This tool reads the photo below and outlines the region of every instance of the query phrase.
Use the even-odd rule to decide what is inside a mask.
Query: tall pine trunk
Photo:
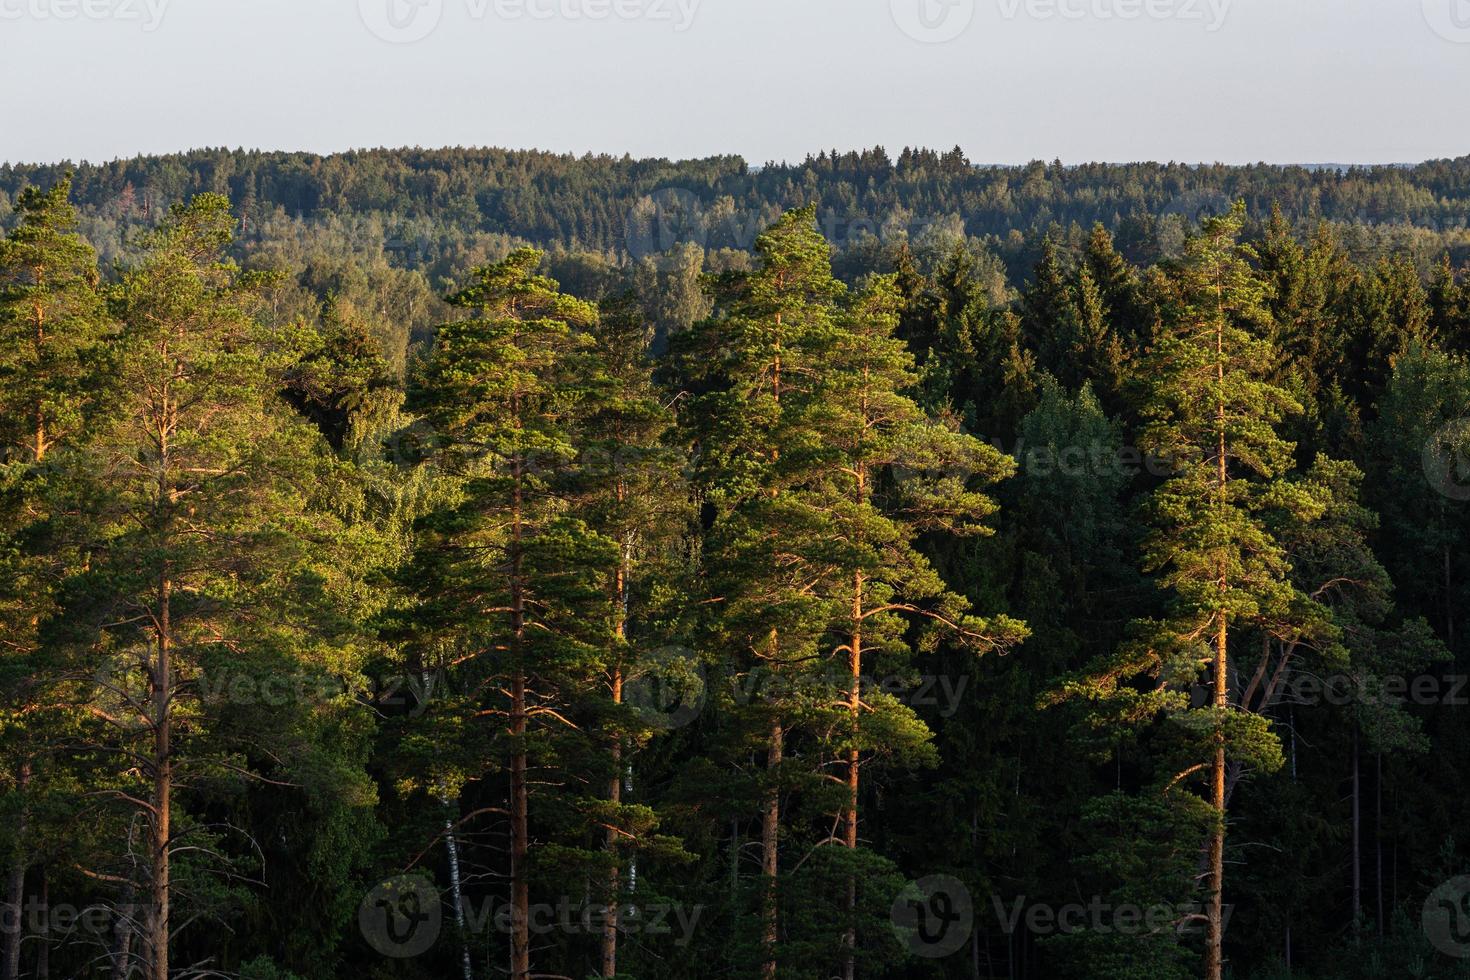
[[[1385,927],[1383,875],[1383,799],[1382,791],[1383,779],[1383,754],[1380,750],[1376,755],[1375,794],[1375,878],[1377,930],[1380,937],[1384,936]]]
[[[1351,863],[1352,891],[1352,923],[1355,936],[1359,933],[1362,919],[1361,880],[1361,813],[1360,796],[1361,792],[1360,737],[1358,726],[1355,721],[1353,731],[1352,752],[1351,831],[1352,858]]]
[[[779,719],[772,724],[768,749],[767,766],[770,782],[766,792],[762,825],[763,865],[762,870],[764,885],[762,900],[764,961],[762,971],[763,980],[775,980],[777,971],[776,948],[779,933],[777,880],[780,814],[780,799],[779,770],[783,759],[784,737],[783,727]]]
[[[784,750],[784,730],[779,714],[772,724],[768,752],[767,766],[770,783],[767,789],[762,823],[763,925],[762,943],[765,955],[762,971],[763,980],[775,980],[777,969],[776,947],[779,935],[778,880],[779,860],[780,784],[779,772]],[[772,376],[773,400],[779,409],[782,398],[782,367],[783,363],[782,332],[785,314],[778,311],[776,315],[776,338]],[[773,629],[770,636],[772,666],[779,663],[779,634]],[[772,452],[772,460],[779,460],[781,451],[776,447]],[[773,489],[770,494],[774,499],[780,491]]]
[[[172,775],[170,752],[172,678],[170,661],[172,644],[170,610],[172,584],[166,560],[159,583],[157,660],[153,677],[154,715],[153,787],[150,802],[152,809],[152,865],[149,931],[151,980],[169,980],[170,910],[170,838]]]
[[[522,515],[523,501],[521,461],[517,460],[515,467],[515,485],[511,563],[511,611],[513,675],[509,731],[512,739],[512,752],[510,770],[512,924],[510,973],[512,980],[528,980],[530,975],[529,886],[526,867],[529,853],[527,759],[526,738],[528,723],[524,658],[525,610],[522,543]]]
[[[529,886],[526,866],[529,851],[528,816],[527,757],[524,745],[527,728],[526,697],[526,680],[524,671],[517,668],[513,677],[510,733],[516,746],[512,752],[510,772],[511,819],[512,934],[511,939],[511,980],[527,980],[530,974],[529,959]]]
[[[863,597],[864,577],[861,571],[855,573],[849,657],[850,672],[848,698],[852,744],[848,751],[847,780],[848,797],[844,823],[844,844],[855,853],[858,846],[858,804],[860,777],[860,754],[858,743],[860,724],[861,696]],[[855,921],[857,884],[855,877],[849,876],[847,883],[847,910],[849,925],[844,940],[846,949],[843,970],[844,980],[854,980],[856,937]],[[859,494],[863,493],[861,475],[859,481]]]
[[[152,817],[150,903],[147,927],[149,973],[151,980],[168,980],[169,971],[171,863],[170,858],[172,775],[171,738],[173,687],[172,665],[173,639],[171,613],[173,567],[169,559],[174,498],[171,482],[171,437],[177,420],[170,382],[165,382],[153,422],[157,433],[159,461],[156,508],[160,561],[155,629],[157,630],[156,657],[152,678],[153,778],[149,803]],[[171,361],[167,342],[159,350],[165,363]]]
[[[48,448],[44,410],[42,404],[37,404],[35,408],[34,421],[34,458],[37,465],[43,461]],[[35,345],[39,362],[46,345],[45,310],[39,298],[33,304],[33,314],[35,318]],[[44,287],[44,277],[38,272],[38,287]]]
[[[1207,918],[1206,980],[1223,980],[1223,888],[1226,809],[1226,757],[1224,731],[1218,722],[1214,737],[1215,749],[1211,772],[1212,796],[1215,818],[1209,842],[1210,888]],[[1223,606],[1219,611],[1214,655],[1213,702],[1216,711],[1223,715],[1228,706],[1228,615]],[[1225,405],[1221,403],[1217,408],[1217,472],[1219,503],[1222,513],[1227,504],[1227,483],[1228,479]],[[1223,321],[1216,320],[1217,381],[1224,387],[1224,346]],[[1222,560],[1218,585],[1222,600],[1228,590],[1228,581]]]
[[[608,873],[607,886],[608,896],[602,935],[601,962],[601,976],[606,977],[616,976],[617,961],[619,898],[621,879],[621,868],[614,856]],[[608,786],[608,798],[615,808],[620,804],[622,785],[622,749],[621,738],[616,738],[611,748],[613,774]],[[612,697],[614,704],[621,704],[623,699],[623,672],[619,667],[614,669],[612,680]],[[605,845],[610,855],[615,855],[618,844],[618,833],[615,827],[609,827],[606,832]]]
[[[617,827],[609,826],[606,832],[605,846],[611,859],[607,882],[608,895],[602,934],[601,953],[601,976],[615,977],[617,965],[619,898],[621,882],[621,869],[616,856],[619,841]],[[614,614],[614,638],[621,652],[627,629],[629,546],[626,540],[622,544],[619,564],[613,578],[611,589]],[[617,733],[610,748],[613,774],[609,783],[608,798],[615,811],[622,801],[623,755],[622,735]],[[613,668],[611,683],[611,697],[615,706],[623,703],[624,674],[620,664]],[[617,490],[617,499],[621,502],[625,493],[620,485]]]
[[[1226,757],[1223,731],[1217,731],[1212,769],[1212,799],[1216,822],[1211,832],[1209,844],[1210,890],[1207,918],[1207,951],[1206,980],[1221,980],[1223,973],[1223,889],[1226,801]],[[1217,710],[1224,710],[1227,703],[1227,650],[1228,628],[1222,611],[1215,644],[1214,683],[1214,703]]]

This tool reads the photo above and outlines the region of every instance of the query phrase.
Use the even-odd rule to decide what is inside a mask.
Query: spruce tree
[[[1366,495],[1383,522],[1381,556],[1394,582],[1401,587],[1405,605],[1430,621],[1453,654],[1461,649],[1466,628],[1464,613],[1470,569],[1464,544],[1470,527],[1465,464],[1470,452],[1470,359],[1416,344],[1392,363],[1389,380],[1379,405],[1379,415],[1367,430],[1372,491]]]
[[[1126,346],[1132,349],[1141,346],[1154,332],[1155,311],[1151,307],[1138,271],[1116,250],[1113,235],[1100,224],[1093,227],[1083,254],[1081,264],[1096,285],[1103,303],[1110,312],[1113,328]]]
[[[1027,346],[1035,354],[1040,367],[1058,377],[1070,368],[1069,358],[1079,332],[1079,313],[1069,271],[1055,240],[1049,235],[1042,241],[1042,253],[1033,270],[1033,279],[1022,294],[1022,322]]]
[[[1445,254],[1434,271],[1430,282],[1429,295],[1431,310],[1431,333],[1445,349],[1463,353],[1470,344],[1470,310],[1467,306],[1466,289],[1450,262],[1449,254]]]
[[[1130,354],[1113,324],[1113,314],[1086,265],[1076,270],[1075,285],[1077,318],[1076,323],[1077,332],[1060,378],[1069,388],[1079,390],[1085,384],[1091,385],[1105,408],[1114,411],[1121,407],[1121,394],[1128,374]]]

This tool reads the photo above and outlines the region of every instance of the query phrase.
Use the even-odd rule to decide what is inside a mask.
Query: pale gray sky
[[[489,145],[682,157],[737,152],[753,162],[797,158],[822,148],[961,146],[978,162],[1170,159],[1190,161],[1399,162],[1470,153],[1470,0],[0,0],[0,161],[98,160],[211,145],[326,151],[373,146]]]

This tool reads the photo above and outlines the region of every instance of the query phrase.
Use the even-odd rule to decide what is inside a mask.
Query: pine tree
[[[1120,256],[1111,251],[1111,239],[1096,232],[1082,261],[1069,271],[1062,259],[1058,245],[1049,237],[1043,241],[1041,257],[1034,270],[1034,279],[1022,296],[1022,318],[1026,339],[1040,366],[1072,391],[1090,382],[1108,409],[1116,410],[1129,358],[1127,337],[1136,341],[1141,302],[1137,286]],[[1122,304],[1121,315],[1133,321],[1127,324],[1128,333],[1122,333],[1114,323],[1113,301]]]
[[[1245,210],[1239,205],[1230,215],[1206,220],[1199,235],[1190,239],[1175,277],[1177,299],[1162,338],[1144,370],[1154,385],[1143,442],[1145,449],[1176,464],[1176,473],[1155,493],[1151,507],[1156,529],[1145,548],[1146,565],[1175,597],[1175,614],[1156,639],[1158,647],[1187,655],[1204,640],[1213,646],[1208,668],[1211,708],[1183,713],[1184,722],[1206,736],[1214,749],[1209,771],[1209,798],[1215,814],[1209,842],[1206,971],[1209,980],[1220,980],[1223,970],[1223,910],[1227,751],[1235,741],[1244,755],[1259,754],[1270,766],[1279,765],[1279,747],[1230,701],[1229,646],[1231,624],[1288,619],[1301,599],[1290,584],[1288,559],[1259,516],[1293,492],[1282,480],[1292,465],[1292,447],[1273,430],[1287,412],[1299,409],[1282,390],[1266,383],[1276,355],[1259,337],[1268,321],[1263,289],[1250,264],[1251,251],[1236,243]],[[1298,519],[1315,518],[1317,503],[1300,495],[1292,503]]]
[[[87,407],[96,395],[94,361],[107,324],[99,287],[96,253],[76,232],[77,215],[69,200],[72,180],[67,176],[46,192],[29,187],[18,199],[19,222],[0,245],[0,444],[6,457],[41,463],[51,447],[79,434]]]
[[[1011,476],[1015,464],[985,443],[930,421],[906,393],[916,385],[911,356],[894,336],[901,301],[892,279],[879,279],[854,299],[838,319],[839,333],[824,345],[815,397],[801,404],[798,426],[816,434],[822,449],[810,483],[798,491],[804,504],[815,509],[832,531],[826,580],[822,586],[843,614],[830,628],[840,641],[833,654],[845,659],[847,728],[837,744],[846,772],[846,800],[840,816],[843,844],[855,854],[859,846],[860,770],[866,759],[904,766],[919,763],[930,749],[928,730],[912,709],[887,693],[864,690],[864,666],[880,661],[887,672],[905,672],[913,656],[909,635],[915,620],[920,624],[918,647],[929,650],[942,640],[979,653],[1010,647],[1026,637],[1025,626],[1002,615],[986,620],[971,613],[968,602],[950,590],[915,545],[926,532],[968,537],[990,533],[984,522],[997,508],[977,488]],[[843,977],[855,977],[856,924],[846,934]],[[848,878],[847,914],[856,915],[857,878]]]
[[[1261,276],[1268,287],[1267,304],[1275,324],[1275,336],[1270,338],[1284,356],[1274,381],[1301,389],[1306,397],[1319,402],[1332,384],[1345,382],[1347,373],[1337,306],[1353,275],[1329,227],[1321,225],[1305,245],[1297,241],[1292,227],[1278,209],[1273,209],[1258,250]]]
[[[129,887],[147,897],[135,952],[126,928],[113,967],[167,980],[173,946],[188,923],[218,910],[175,903],[182,888],[198,903],[201,881],[250,861],[254,843],[231,839],[230,827],[206,820],[204,814],[233,781],[281,786],[298,777],[304,790],[340,799],[363,799],[365,778],[328,760],[334,748],[316,740],[316,732],[348,723],[349,708],[329,693],[353,673],[361,636],[353,616],[356,588],[340,525],[320,495],[335,478],[312,432],[279,397],[292,346],[253,318],[265,280],[241,273],[224,259],[234,222],[224,197],[203,195],[175,208],[147,240],[144,261],[124,272],[115,303],[123,330],[116,347],[118,401],[71,467],[87,517],[73,528],[92,557],[72,582],[65,624],[80,663],[98,678],[88,704],[96,723],[94,750],[119,764],[102,791],[147,828],[142,853],[118,858]],[[324,697],[270,694],[324,691]]]
[[[1394,360],[1414,345],[1427,346],[1431,343],[1431,311],[1428,297],[1417,271],[1412,265],[1400,258],[1392,261],[1382,260],[1370,269],[1358,269],[1351,283],[1344,288],[1341,302],[1336,304],[1341,333],[1340,345],[1347,353],[1347,372],[1353,383],[1349,390],[1360,402],[1370,404],[1382,393]]]
[[[1223,974],[1223,903],[1228,759],[1269,771],[1281,765],[1280,745],[1263,718],[1230,701],[1232,629],[1263,629],[1276,634],[1313,629],[1321,614],[1292,584],[1290,558],[1271,532],[1269,521],[1284,510],[1296,521],[1314,521],[1325,509],[1321,497],[1288,480],[1294,447],[1276,434],[1283,417],[1299,408],[1284,391],[1268,383],[1276,352],[1259,337],[1270,332],[1263,287],[1251,264],[1252,250],[1237,241],[1245,210],[1239,205],[1230,214],[1206,220],[1198,234],[1187,240],[1181,260],[1171,271],[1172,296],[1165,311],[1163,332],[1140,369],[1149,386],[1141,448],[1171,465],[1172,473],[1152,495],[1147,508],[1152,530],[1144,545],[1144,565],[1171,597],[1168,618],[1138,623],[1136,639],[1067,690],[1102,704],[1113,723],[1138,723],[1165,711],[1185,735],[1184,755],[1205,754],[1205,761],[1191,761],[1166,784],[1166,792],[1195,774],[1205,773],[1210,816],[1205,871],[1207,878],[1205,976],[1218,980]],[[1194,709],[1177,686],[1192,684],[1202,671],[1210,705]],[[1143,672],[1162,681],[1154,691],[1136,691],[1121,682]]]
[[[601,669],[614,603],[606,584],[618,565],[618,544],[590,528],[577,505],[575,427],[589,395],[591,335],[598,314],[595,306],[560,293],[557,282],[536,273],[543,254],[522,248],[497,264],[483,268],[448,302],[471,313],[467,319],[443,325],[416,383],[410,405],[435,428],[440,465],[462,480],[456,504],[437,512],[425,525],[422,616],[452,650],[466,696],[438,709],[461,720],[450,723],[469,728],[493,718],[505,727],[497,745],[509,772],[511,939],[509,974],[516,980],[530,977],[531,820],[533,767],[551,763],[556,736],[572,730],[570,711],[586,699],[591,678]],[[438,777],[445,787],[430,787],[451,796],[482,771],[462,770]],[[469,760],[483,769],[491,760]]]
[[[781,802],[787,779],[784,752],[789,730],[799,722],[799,698],[792,696],[820,660],[817,646],[829,618],[811,562],[823,546],[823,527],[795,491],[809,476],[815,436],[799,424],[799,411],[819,385],[820,351],[834,335],[835,303],[844,290],[832,276],[830,249],[815,226],[815,207],[787,213],[755,240],[756,270],[728,275],[716,284],[716,313],[680,339],[676,349],[685,381],[698,391],[689,410],[690,435],[699,452],[695,476],[712,518],[704,550],[709,590],[719,609],[714,631],[732,649],[741,650],[734,670],[768,693],[746,708],[744,721],[764,748],[766,765],[761,793],[761,974],[772,980],[778,969]]]
[[[612,710],[605,727],[609,742],[606,806],[595,808],[605,829],[604,846],[608,861],[606,914],[601,937],[601,977],[616,976],[620,896],[624,893],[626,861],[643,851],[682,852],[672,840],[657,835],[658,819],[648,807],[624,803],[624,785],[632,783],[632,752],[655,734],[656,722],[625,706],[625,685],[655,673],[660,684],[666,671],[691,665],[660,663],[657,653],[669,638],[670,627],[686,617],[677,607],[686,603],[692,592],[680,581],[691,569],[680,547],[693,519],[683,468],[686,456],[674,440],[676,419],[667,398],[653,380],[649,348],[654,339],[636,295],[626,294],[603,301],[592,335],[595,374],[588,415],[578,427],[588,524],[618,547],[618,558],[605,577],[609,614],[603,674]]]
[[[1019,479],[1002,500],[1015,508],[1014,521],[1026,530],[1027,546],[1059,578],[1035,599],[1057,628],[1071,630],[1077,621],[1093,623],[1118,614],[1117,594],[1123,582],[1131,582],[1138,576],[1118,543],[1126,538],[1125,495],[1140,469],[1155,462],[1125,455],[1122,427],[1108,417],[1088,384],[1071,396],[1053,379],[1043,379],[1039,405],[1022,420],[1017,436]],[[1078,636],[1076,641],[1087,642],[1097,638]]]
[[[0,901],[14,912],[16,928],[0,935],[0,979],[13,980],[19,976],[22,929],[18,927],[27,871],[35,849],[30,839],[33,788],[47,780],[35,770],[50,739],[43,725],[56,706],[48,704],[34,682],[48,674],[39,634],[43,619],[52,611],[57,582],[66,572],[65,549],[49,528],[57,492],[45,477],[44,466],[52,449],[76,446],[102,389],[100,344],[109,328],[99,288],[96,253],[76,232],[77,216],[69,200],[71,181],[69,174],[47,191],[32,187],[22,192],[17,203],[19,222],[0,243],[0,572],[0,629],[6,664],[0,682],[19,743],[5,754],[16,761],[8,776],[13,833],[5,843],[5,886]]]

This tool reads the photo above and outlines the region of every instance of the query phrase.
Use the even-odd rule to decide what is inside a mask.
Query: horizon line
[[[515,154],[538,154],[577,160],[592,159],[629,160],[635,162],[662,161],[677,164],[736,158],[751,170],[802,166],[812,160],[835,153],[839,155],[859,155],[879,150],[891,154],[883,144],[847,149],[828,148],[812,151],[800,159],[769,160],[756,164],[739,152],[679,156],[637,155],[627,151],[562,151],[533,147],[515,147],[486,144],[449,144],[430,146],[416,145],[355,146],[328,151],[238,146],[199,146],[181,150],[144,151],[97,160],[65,158],[50,160],[0,160],[0,168],[15,169],[70,166],[96,168],[151,159],[162,159],[214,152],[237,154],[305,156],[327,159],[362,154],[421,152],[425,153],[494,151]],[[1259,167],[1317,169],[1401,169],[1468,159],[1470,154],[1414,160],[1362,161],[1281,161],[1259,160],[1238,162],[1147,158],[1125,159],[1087,159],[1069,163],[1057,157],[1009,161],[975,161],[966,156],[967,164],[977,170],[1019,169],[1039,164],[1073,169],[1091,166],[1143,166],[1204,168],[1211,167],[1242,168]],[[905,146],[899,151],[931,152],[942,155],[952,153],[958,146],[947,149],[919,145]]]

